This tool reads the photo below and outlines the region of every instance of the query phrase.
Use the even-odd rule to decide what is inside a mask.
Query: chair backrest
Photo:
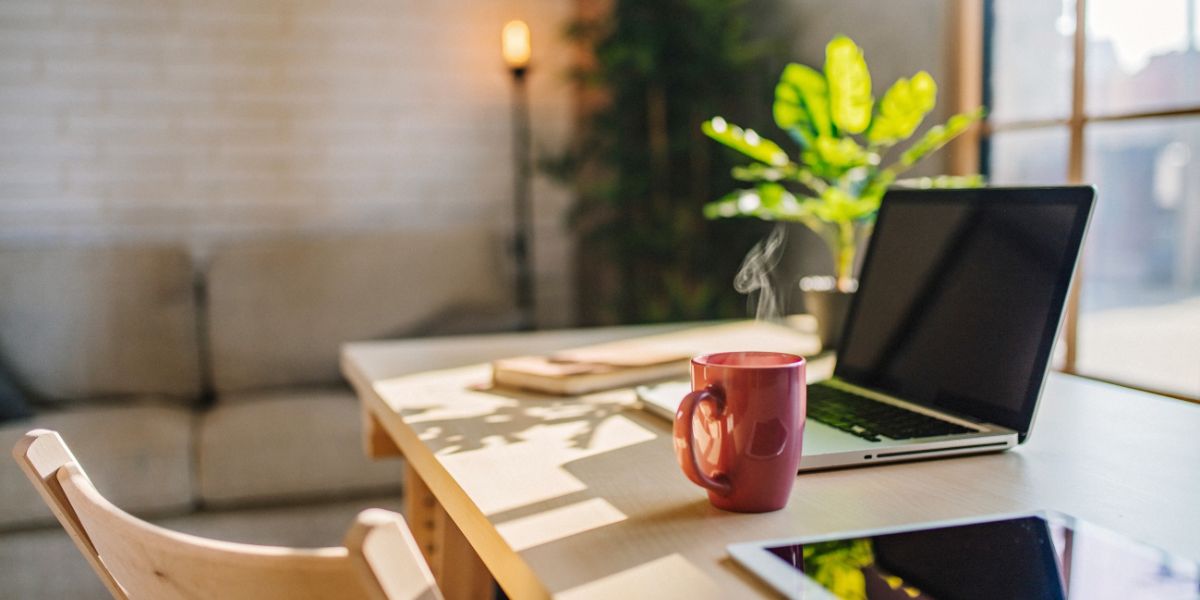
[[[97,491],[59,435],[46,429],[27,432],[13,450],[16,459],[113,596],[118,599],[164,599],[222,598],[230,600],[313,599],[333,598],[383,600],[442,598],[431,573],[401,515],[374,508],[360,513],[344,539],[344,546],[316,549],[300,549],[250,545],[211,540],[168,530],[133,517],[111,504]]]

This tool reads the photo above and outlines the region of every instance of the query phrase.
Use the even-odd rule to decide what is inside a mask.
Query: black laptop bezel
[[[1068,252],[1074,252],[1074,260],[1066,261],[1058,275],[1051,306],[1058,306],[1058,311],[1051,310],[1043,327],[1035,363],[1040,366],[1031,373],[1020,408],[1016,411],[1014,421],[1009,423],[995,423],[995,419],[984,419],[1014,430],[1018,433],[1018,443],[1024,443],[1029,435],[1044,382],[1071,286],[1075,284],[1073,275],[1077,266],[1086,232],[1095,203],[1096,191],[1093,186],[1075,186],[1015,187],[992,187],[957,189],[890,189],[884,197],[876,217],[876,229],[885,223],[890,206],[900,203],[944,203],[949,200],[974,203],[991,202],[1011,202],[1034,203],[1054,202],[1073,205],[1077,210],[1068,241]],[[862,295],[854,294],[851,300],[841,338],[843,342],[836,353],[840,359],[845,342],[853,339],[853,330]],[[864,382],[852,373],[847,373],[842,361],[837,360],[833,377],[851,384],[873,389],[880,389],[872,382]],[[867,282],[875,245],[872,240],[867,246],[861,265],[860,282]],[[930,405],[917,399],[900,398],[925,407]]]

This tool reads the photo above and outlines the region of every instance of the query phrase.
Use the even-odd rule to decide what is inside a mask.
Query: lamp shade
[[[523,69],[527,67],[530,61],[531,53],[530,27],[523,21],[517,19],[506,23],[502,31],[502,53],[505,63],[512,69]]]

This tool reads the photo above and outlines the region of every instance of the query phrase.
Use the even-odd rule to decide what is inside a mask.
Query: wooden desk
[[[724,546],[732,542],[1043,508],[1071,513],[1190,558],[1200,559],[1200,406],[1060,374],[1049,376],[1035,428],[1028,444],[1007,453],[800,475],[786,510],[760,515],[730,514],[710,507],[702,490],[686,481],[674,460],[669,423],[632,407],[636,400],[628,389],[566,399],[482,389],[490,379],[487,364],[409,375],[407,360],[436,351],[422,342],[351,343],[343,350],[343,370],[359,394],[365,414],[367,450],[373,456],[403,454],[408,460],[407,504],[409,520],[448,598],[489,595],[488,570],[512,598],[729,598],[771,593],[727,557]],[[529,351],[543,352],[639,332],[628,328],[509,336],[503,344],[484,337],[439,341],[446,348],[477,355],[489,349],[499,352],[527,339]],[[827,363],[810,366],[810,376],[830,369]]]

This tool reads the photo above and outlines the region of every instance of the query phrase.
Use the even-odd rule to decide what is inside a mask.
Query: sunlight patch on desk
[[[492,515],[586,490],[587,485],[557,465],[557,461],[531,444],[504,444],[483,450],[488,454],[488,461],[471,460],[477,451],[465,452],[442,457],[443,464],[452,477],[459,482],[471,482],[465,491],[474,499],[479,510],[485,515]],[[499,464],[500,461],[513,461],[521,468],[514,468]]]
[[[530,548],[625,520],[627,516],[603,498],[595,498],[542,512],[497,525],[497,529],[512,548],[519,552]]]
[[[462,390],[462,393],[451,398],[447,398],[445,402],[431,403],[429,399],[446,395],[443,393],[429,393],[432,386],[415,386],[402,377],[375,383],[374,387],[379,396],[386,399],[388,406],[405,417],[407,423],[453,419],[484,418],[511,408],[520,406],[520,401],[511,398],[469,390]]]
[[[595,404],[567,402],[543,405],[536,405],[528,407],[525,411],[526,415],[550,421],[587,417],[598,409]]]
[[[486,515],[492,515],[586,490],[588,486],[562,467],[568,463],[656,439],[655,433],[620,414],[614,414],[593,425],[580,421],[552,424],[539,424],[517,432],[506,438],[502,436],[488,436],[480,439],[480,448],[461,449],[454,445],[445,446],[438,453],[439,460],[456,481],[471,481],[471,489],[466,490],[471,497],[481,499],[479,509]],[[581,442],[581,436],[586,437],[586,442]]]
[[[657,434],[628,418],[622,415],[615,415],[598,424],[593,435],[591,446],[585,449],[584,456],[589,456],[618,449],[653,440],[657,438]],[[571,460],[584,457],[581,456]]]
[[[674,553],[565,591],[555,595],[564,600],[579,600],[595,598],[654,598],[658,600],[674,599],[687,600],[703,598],[726,598],[729,591],[722,591],[715,580],[680,554]]]
[[[518,432],[514,435],[522,441],[538,444],[544,443],[553,446],[561,446],[560,441],[566,441],[575,446],[581,446],[580,441],[587,443],[593,430],[587,422],[578,421],[564,423],[550,424],[535,424],[524,430]]]

